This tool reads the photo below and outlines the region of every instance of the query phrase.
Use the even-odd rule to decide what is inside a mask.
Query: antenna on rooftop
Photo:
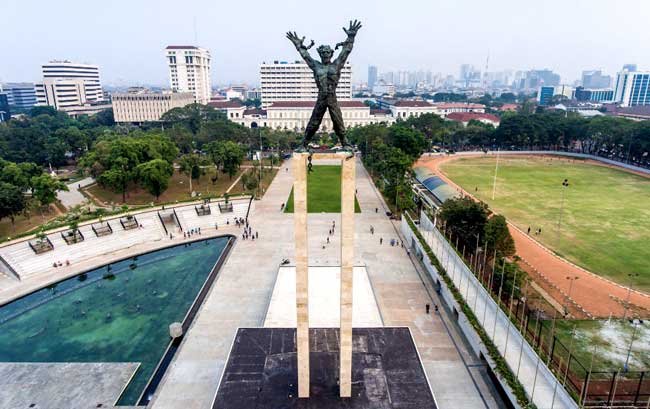
[[[193,19],[194,40],[194,45],[198,46],[198,36],[197,27],[196,16],[194,16]]]
[[[489,63],[489,59],[490,53],[489,48],[488,51],[486,60],[485,69],[483,75],[483,88],[486,89],[487,89],[487,79]]]

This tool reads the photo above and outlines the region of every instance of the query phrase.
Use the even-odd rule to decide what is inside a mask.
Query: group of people
[[[403,248],[404,248],[403,241],[399,239],[393,238],[391,238],[389,242],[391,246],[400,246]],[[383,245],[383,237],[380,237],[379,242],[380,245]],[[374,234],[374,228],[371,227],[373,232]]]
[[[53,263],[53,267],[59,267],[63,266],[63,263],[61,261],[57,261]],[[70,266],[70,264],[71,264],[69,260],[65,260],[65,264],[66,266]]]
[[[195,234],[201,235],[201,229],[200,227],[196,227],[191,229],[186,232],[183,232],[184,238],[189,238]],[[170,235],[171,237],[171,232]]]
[[[330,237],[328,236],[331,236],[335,234],[335,229],[336,225],[334,219],[332,222],[331,229],[330,227],[328,231],[328,235],[326,238],[326,244],[330,244]],[[325,244],[321,247],[324,249],[325,249]]]
[[[259,231],[257,231],[253,232],[252,228],[249,224],[247,219],[239,218],[240,219],[236,219],[235,218],[237,227],[243,227],[244,229],[243,233],[242,234],[242,238],[243,240],[247,240],[249,239],[255,241],[253,240],[259,239]]]

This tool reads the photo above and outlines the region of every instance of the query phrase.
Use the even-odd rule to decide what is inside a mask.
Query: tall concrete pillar
[[[294,229],[295,251],[296,279],[297,343],[298,394],[299,398],[309,398],[310,384],[309,351],[310,347],[309,336],[308,276],[308,236],[307,213],[307,169],[306,164],[307,154],[301,153],[295,153],[293,157],[294,187]]]
[[[351,397],[352,357],[352,321],[353,287],[354,247],[355,187],[356,162],[354,158],[343,159],[342,165],[341,196],[341,264],[340,305],[340,397]]]

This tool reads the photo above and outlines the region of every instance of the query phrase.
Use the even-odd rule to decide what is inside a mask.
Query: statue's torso
[[[320,93],[326,92],[328,94],[335,94],[338,83],[340,77],[340,73],[337,68],[336,64],[332,63],[328,64],[323,64],[318,61],[314,70],[314,77],[318,88]]]

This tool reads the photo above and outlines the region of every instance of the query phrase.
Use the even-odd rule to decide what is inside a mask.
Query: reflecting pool
[[[169,323],[182,321],[209,274],[228,243],[228,238],[222,237],[167,248],[104,266],[45,288],[0,308],[0,362],[139,362],[140,367],[120,400],[120,404],[134,405],[170,342]]]

